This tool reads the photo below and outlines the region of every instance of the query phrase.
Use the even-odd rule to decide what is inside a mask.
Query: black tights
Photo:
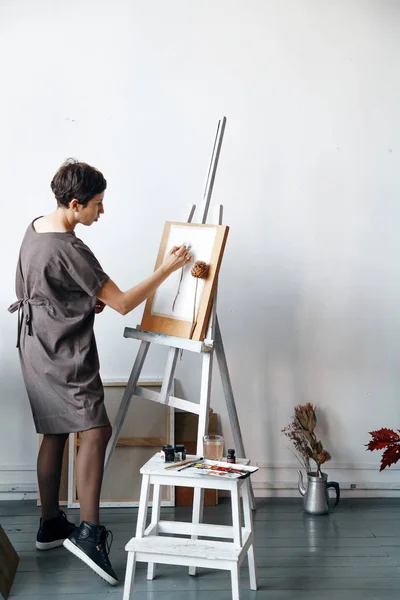
[[[77,487],[80,505],[80,521],[84,520],[94,524],[99,524],[99,505],[104,466],[105,451],[112,432],[111,426],[105,426],[82,432],[80,438],[81,442],[76,462],[76,471]],[[59,513],[59,493],[63,455],[65,444],[68,434],[46,434],[43,438],[38,457],[37,468],[42,510],[42,519],[47,520],[56,517]]]
[[[44,435],[38,456],[37,467],[38,480],[42,510],[42,517],[43,521],[56,517],[59,513],[59,492],[61,476],[61,472],[64,448],[68,434],[52,434],[50,435]]]

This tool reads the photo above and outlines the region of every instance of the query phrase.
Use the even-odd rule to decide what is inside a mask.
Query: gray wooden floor
[[[246,566],[242,567],[241,600],[400,600],[400,500],[394,499],[343,500],[332,515],[324,517],[310,517],[303,514],[300,499],[258,499],[255,515],[256,553],[260,588],[258,592],[249,591]],[[0,523],[8,534],[21,559],[10,597],[28,600],[100,600],[121,598],[126,557],[123,546],[135,531],[137,509],[103,509],[102,522],[115,533],[110,559],[122,583],[116,588],[109,586],[65,550],[61,548],[46,552],[36,552],[34,545],[38,522],[39,511],[34,502],[0,502]],[[138,564],[133,600],[230,600],[230,580],[227,572],[202,569],[196,578],[190,577],[185,568],[159,565],[156,578],[151,582],[146,582],[144,564]],[[205,520],[211,523],[230,524],[230,503],[225,498],[219,506],[205,508]],[[187,508],[165,508],[162,516],[167,519],[189,520],[190,514]],[[76,511],[68,511],[70,519],[76,522],[78,516]]]

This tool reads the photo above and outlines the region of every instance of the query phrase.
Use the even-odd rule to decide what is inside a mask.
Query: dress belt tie
[[[16,347],[19,348],[20,346],[20,339],[22,330],[23,322],[27,328],[27,334],[32,337],[32,306],[43,306],[48,304],[47,300],[40,298],[24,298],[18,300],[12,304],[7,310],[11,313],[15,313],[18,309],[18,325],[17,340]]]

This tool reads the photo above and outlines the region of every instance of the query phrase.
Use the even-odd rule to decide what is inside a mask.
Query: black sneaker
[[[44,521],[40,518],[40,527],[37,534],[36,543],[36,548],[39,550],[47,550],[61,546],[66,538],[73,532],[76,527],[73,523],[69,522],[64,512],[60,510],[59,516],[52,519]]]
[[[97,526],[83,520],[80,525],[63,543],[64,547],[80,559],[91,568],[101,577],[106,580],[109,584],[114,585],[118,584],[118,579],[110,563],[108,556],[110,551],[112,540],[112,531],[107,531],[104,526],[99,525]],[[109,536],[111,536],[111,540],[107,541]]]

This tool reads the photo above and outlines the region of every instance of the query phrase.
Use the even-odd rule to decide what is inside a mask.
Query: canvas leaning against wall
[[[169,250],[174,246],[185,244],[189,247],[193,258],[192,262],[171,275],[146,302],[145,308],[141,325],[141,329],[153,332],[194,339],[200,341],[204,339],[223,255],[229,228],[229,226],[166,222],[156,262],[155,269],[160,266]],[[192,270],[196,263],[204,263],[208,267],[202,274],[201,269],[197,270],[198,277],[192,276]]]

